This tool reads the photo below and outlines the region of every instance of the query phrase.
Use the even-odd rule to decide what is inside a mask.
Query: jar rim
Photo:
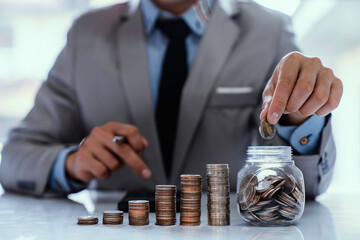
[[[276,162],[292,162],[292,148],[289,146],[249,146],[247,151],[247,155],[248,155],[247,161],[252,162],[271,162],[269,163]]]

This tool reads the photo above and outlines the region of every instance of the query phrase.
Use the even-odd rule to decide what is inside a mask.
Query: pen
[[[124,143],[128,143],[127,139],[123,136],[115,136],[112,141],[115,143],[121,144]]]

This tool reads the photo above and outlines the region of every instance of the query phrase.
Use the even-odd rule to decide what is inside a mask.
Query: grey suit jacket
[[[46,80],[42,85],[37,95],[33,108],[18,127],[12,130],[8,142],[4,148],[0,173],[1,183],[5,189],[40,195],[46,191],[48,177],[59,151],[68,146],[77,145],[95,127],[114,121],[136,125],[149,142],[149,147],[141,156],[153,173],[150,180],[142,181],[130,168],[125,168],[113,174],[111,178],[105,181],[96,181],[96,187],[100,189],[154,189],[155,184],[179,184],[179,175],[183,173],[195,173],[205,175],[206,163],[229,163],[231,188],[236,189],[237,173],[246,160],[246,150],[249,145],[287,145],[278,135],[271,141],[261,140],[257,131],[258,126],[262,92],[266,83],[280,59],[289,52],[297,50],[289,18],[281,14],[264,8],[250,1],[246,3],[237,3],[230,13],[217,2],[203,39],[183,90],[171,176],[171,179],[166,180],[154,118],[154,107],[150,91],[143,20],[139,7],[132,12],[127,4],[120,4],[85,14],[76,21],[69,32],[67,44],[58,57]],[[335,160],[335,148],[332,136],[330,120],[328,120],[322,134],[321,143],[317,154],[309,156],[294,156],[295,163],[304,172],[307,196],[315,196],[325,191],[330,183]],[[239,90],[227,95],[223,87]]]

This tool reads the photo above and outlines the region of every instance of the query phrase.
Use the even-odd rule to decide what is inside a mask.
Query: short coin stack
[[[80,216],[79,218],[78,216],[78,220],[77,224],[82,225],[93,225],[98,223],[98,217],[96,216]]]
[[[243,218],[248,222],[256,224],[258,223],[273,224],[288,225],[301,216],[304,202],[304,193],[302,184],[297,183],[294,177],[290,175],[281,176],[269,175],[260,181],[258,180],[257,176],[250,174],[243,181],[240,186],[240,190],[238,194],[238,201],[240,212]]]
[[[156,185],[155,202],[156,221],[156,225],[167,226],[171,225],[175,225],[176,221],[176,186],[174,185]]]
[[[201,193],[202,195],[201,180],[202,180],[200,175],[184,174],[180,176],[181,180],[181,188],[180,211],[180,225],[185,226],[195,226],[200,225],[201,221],[200,219],[201,215]]]
[[[110,210],[108,211],[104,211],[103,214],[103,224],[115,225],[122,224],[123,224],[123,211],[114,210]]]
[[[207,203],[208,211],[208,224],[214,226],[221,226],[230,225],[230,199],[229,176],[229,169],[228,164],[207,164],[206,176],[207,178],[207,189],[208,205]]]
[[[149,208],[150,210],[149,201],[147,200],[134,200],[128,202],[129,208],[129,213],[128,211],[129,219],[129,224],[132,225],[138,226],[147,225],[149,224]]]

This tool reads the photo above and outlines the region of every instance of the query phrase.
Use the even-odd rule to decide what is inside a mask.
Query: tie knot
[[[179,18],[180,19],[158,19],[156,25],[170,40],[183,40],[187,37],[190,32],[190,29],[187,25],[183,19]]]

